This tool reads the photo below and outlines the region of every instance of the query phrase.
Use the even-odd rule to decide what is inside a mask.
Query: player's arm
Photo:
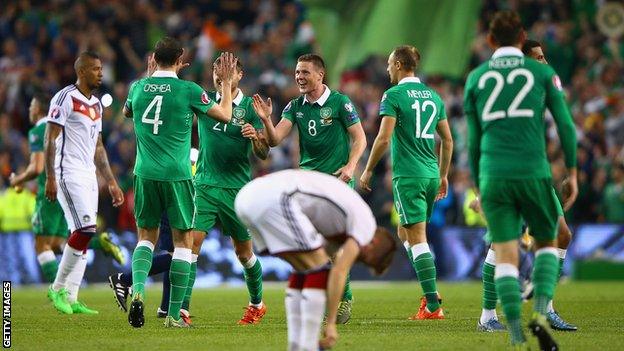
[[[271,119],[272,105],[271,99],[269,97],[266,102],[260,95],[256,94],[253,97],[252,106],[264,126],[264,131],[269,146],[274,147],[280,144],[283,140],[291,131],[293,123],[288,119],[283,117],[278,124],[274,126]]]
[[[252,149],[255,156],[263,160],[266,160],[268,156],[270,148],[266,137],[262,129],[255,129],[252,125],[248,123],[243,126],[242,131],[243,136],[247,138],[251,139],[252,145]]]
[[[336,327],[337,310],[342,296],[347,275],[358,256],[360,251],[359,247],[355,239],[349,237],[338,252],[332,264],[332,267],[329,273],[327,291],[327,321],[325,329],[325,337],[321,342],[321,346],[325,349],[332,347],[336,342],[338,338]]]
[[[576,129],[566,102],[562,87],[558,76],[553,72],[549,76],[546,85],[546,105],[551,112],[555,121],[560,139],[561,146],[563,150],[565,163],[568,171],[568,176],[563,185],[568,189],[564,189],[564,209],[567,210],[572,206],[578,194],[577,177],[577,166],[576,154],[577,150]]]
[[[117,207],[124,203],[124,197],[123,193],[119,187],[110,167],[106,151],[103,144],[101,135],[99,135],[97,141],[95,154],[94,161],[97,169],[104,178],[108,185],[108,189],[111,195],[113,202],[113,206]]]
[[[44,153],[40,151],[36,152],[32,152],[30,157],[30,161],[26,169],[21,173],[17,175],[13,175],[10,179],[10,186],[15,187],[21,187],[23,183],[24,183],[35,178],[44,171]]]
[[[374,169],[387,150],[396,124],[396,119],[392,116],[383,115],[378,134],[375,139],[364,171],[360,179],[361,187],[367,191],[371,191],[370,182]]]
[[[348,161],[346,165],[337,170],[334,174],[344,181],[349,182],[352,180],[357,164],[363,153],[366,148],[367,143],[365,134],[361,123],[356,123],[347,128],[352,143]]]
[[[440,162],[440,176],[441,182],[439,192],[435,199],[438,200],[447,197],[448,179],[448,174],[450,167],[453,149],[453,140],[448,121],[447,118],[439,121],[436,128],[437,132],[441,139],[440,156],[439,154]]]
[[[54,165],[55,163],[55,141],[62,130],[62,126],[54,123],[47,123],[44,140],[44,159],[46,176],[45,193],[47,200],[54,201],[56,200],[57,190]]]
[[[474,74],[470,74],[467,79],[464,95],[464,112],[466,116],[468,135],[468,149],[469,165],[473,182],[475,186],[475,191],[478,195],[479,191],[478,189],[479,183],[479,170],[480,148],[481,132],[479,119],[473,97],[471,88],[474,84]]]
[[[233,98],[231,88],[232,80],[234,76],[236,67],[236,62],[237,60],[233,54],[228,52],[226,52],[221,54],[219,61],[216,68],[220,73],[219,76],[223,78],[222,85],[222,95],[220,103],[218,105],[214,105],[207,111],[207,115],[219,122],[226,124],[230,122],[232,115],[232,100]]]

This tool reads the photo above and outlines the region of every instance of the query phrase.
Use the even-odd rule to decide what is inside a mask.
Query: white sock
[[[190,264],[192,261],[192,250],[188,248],[175,247],[172,256],[172,260],[178,260],[187,262]]]
[[[241,263],[243,267],[248,269],[253,267],[255,264],[257,260],[257,258],[252,252],[252,255],[249,260],[248,260],[245,262],[241,262]]]
[[[37,259],[40,266],[42,266],[45,264],[56,260],[56,256],[52,250],[46,250],[37,255]]]
[[[53,284],[53,290],[57,291],[61,289],[66,287],[67,283],[67,279],[69,275],[74,269],[77,264],[82,258],[83,254],[82,250],[77,250],[73,248],[66,244],[63,253],[59,266],[55,280]]]
[[[319,337],[321,329],[321,326],[326,305],[326,291],[319,289],[302,289],[301,314],[301,331],[299,341],[301,351],[315,351],[319,349]]]
[[[496,309],[489,310],[487,309],[482,309],[482,311],[480,319],[480,323],[483,324],[487,323],[489,320],[494,319],[498,320],[497,315]]]
[[[67,289],[69,293],[68,298],[69,303],[75,303],[78,299],[78,293],[86,268],[87,263],[86,254],[83,254],[81,258],[74,267],[71,273],[68,275],[66,283]]]
[[[287,322],[288,346],[288,351],[295,351],[299,350],[299,343],[301,331],[301,306],[302,294],[301,290],[290,288],[286,288],[285,306]]]
[[[554,312],[553,300],[551,300],[548,302],[547,311],[550,312]]]

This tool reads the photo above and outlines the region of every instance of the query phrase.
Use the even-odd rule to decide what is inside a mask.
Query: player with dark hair
[[[238,324],[258,324],[267,310],[262,298],[262,265],[253,252],[251,237],[247,229],[237,217],[234,208],[234,201],[239,190],[251,180],[251,166],[249,157],[251,153],[261,159],[267,159],[269,147],[262,131],[263,126],[252,106],[252,98],[244,95],[238,85],[243,76],[242,63],[237,59],[236,71],[231,82],[230,90],[232,97],[232,119],[228,124],[208,119],[198,120],[199,144],[199,156],[197,164],[197,172],[194,177],[195,195],[194,237],[192,263],[188,286],[182,307],[182,315],[190,324],[189,307],[192,290],[196,274],[197,258],[207,233],[218,222],[223,233],[231,237],[236,255],[244,270],[244,275],[249,295],[249,302]],[[213,80],[215,91],[208,93],[209,98],[215,101],[221,101],[224,87],[222,74],[218,69],[221,58],[217,58],[213,67]]]
[[[518,266],[518,242],[523,218],[531,229],[537,248],[533,276],[535,291],[534,312],[528,327],[538,339],[541,350],[557,350],[557,345],[552,337],[546,316],[549,302],[553,296],[559,269],[558,252],[555,246],[557,219],[557,198],[553,191],[550,167],[546,154],[544,113],[547,107],[552,113],[559,133],[568,171],[567,187],[564,208],[571,206],[578,193],[576,175],[576,142],[575,129],[564,97],[560,80],[552,68],[532,60],[527,60],[520,49],[526,38],[518,13],[502,10],[496,14],[490,25],[488,42],[496,50],[491,59],[473,70],[467,78],[464,101],[464,109],[467,117],[469,136],[468,141],[470,165],[474,182],[481,194],[481,203],[488,225],[489,238],[495,252],[496,267],[494,275],[496,290],[508,322],[512,345],[518,348],[528,348],[521,323],[521,302]]]
[[[289,279],[285,300],[289,350],[318,350],[320,333],[323,315],[327,309],[325,337],[320,344],[320,349],[328,349],[335,345],[338,338],[336,326],[338,309],[347,275],[355,261],[359,260],[371,267],[376,274],[381,274],[390,266],[396,247],[395,241],[386,229],[376,227],[375,219],[369,207],[356,192],[342,181],[323,173],[304,170],[285,170],[257,178],[241,189],[236,198],[235,205],[236,212],[241,220],[251,231],[256,247],[260,253],[267,253],[281,258],[291,264],[294,270]],[[330,264],[330,254],[334,257]]]
[[[384,93],[380,106],[381,124],[367,163],[360,180],[363,188],[370,191],[373,171],[391,143],[394,202],[400,219],[398,235],[404,245],[424,293],[418,312],[408,319],[444,319],[444,314],[440,304],[436,283],[436,270],[434,261],[427,242],[426,225],[430,218],[435,201],[446,197],[448,185],[447,178],[452,155],[453,141],[446,115],[445,106],[440,96],[416,77],[415,72],[420,61],[420,54],[416,48],[411,46],[398,46],[389,56],[387,69],[391,83],[396,85]],[[434,130],[440,135],[442,141],[440,149],[440,162],[435,152]]]
[[[300,158],[299,166],[301,169],[312,170],[334,175],[354,188],[355,182],[353,177],[358,161],[366,148],[366,137],[354,105],[346,95],[331,90],[323,83],[326,74],[325,63],[318,54],[305,54],[298,58],[295,73],[295,79],[301,96],[291,100],[282,112],[280,122],[274,127],[271,119],[272,107],[271,99],[265,102],[258,94],[254,95],[254,107],[264,126],[269,146],[278,146],[295,126],[298,131]],[[353,298],[348,277],[341,305],[338,321],[343,324],[350,319]]]
[[[180,42],[167,36],[157,43],[151,60],[157,67],[151,76],[136,81],[131,85],[124,108],[124,116],[133,119],[137,143],[137,156],[134,172],[135,205],[134,212],[138,229],[138,242],[132,257],[133,293],[127,320],[134,327],[141,327],[144,323],[145,282],[151,267],[154,248],[158,238],[161,216],[166,212],[173,234],[174,250],[169,274],[171,283],[170,298],[165,327],[185,327],[189,326],[180,317],[180,308],[186,292],[192,260],[192,234],[194,208],[191,166],[189,162],[193,117],[196,113],[201,118],[209,117],[226,124],[231,120],[232,98],[229,90],[235,67],[235,60],[232,54],[222,54],[219,69],[222,73],[225,87],[222,101],[219,105],[215,104],[201,87],[195,83],[178,79],[177,72],[188,64],[183,62],[184,51]]]
[[[97,313],[77,301],[78,290],[86,267],[86,251],[92,238],[96,232],[96,225],[98,202],[98,187],[96,173],[96,168],[106,181],[114,206],[120,206],[124,200],[123,193],[119,187],[111,170],[101,136],[103,107],[99,100],[93,93],[102,83],[102,64],[96,53],[83,51],[77,58],[74,65],[77,76],[76,83],[66,87],[60,91],[52,98],[48,115],[44,152],[46,177],[45,186],[45,196],[51,203],[57,199],[57,189],[61,189],[58,198],[71,233],[64,250],[55,279],[48,291],[48,295],[57,310],[67,314],[78,313]]]

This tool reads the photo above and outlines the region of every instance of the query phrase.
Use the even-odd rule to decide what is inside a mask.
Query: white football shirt
[[[79,91],[76,85],[72,84],[57,92],[51,100],[48,116],[48,123],[52,123],[62,127],[62,131],[56,139],[55,173],[58,178],[77,176],[96,178],[94,158],[98,138],[102,128],[102,118],[103,108],[98,98],[93,94],[89,99]]]

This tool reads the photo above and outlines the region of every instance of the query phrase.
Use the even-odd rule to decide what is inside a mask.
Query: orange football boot
[[[245,312],[242,318],[238,322],[239,325],[258,324],[266,313],[267,309],[266,305],[263,303],[261,307],[259,308],[249,305],[245,308]]]

